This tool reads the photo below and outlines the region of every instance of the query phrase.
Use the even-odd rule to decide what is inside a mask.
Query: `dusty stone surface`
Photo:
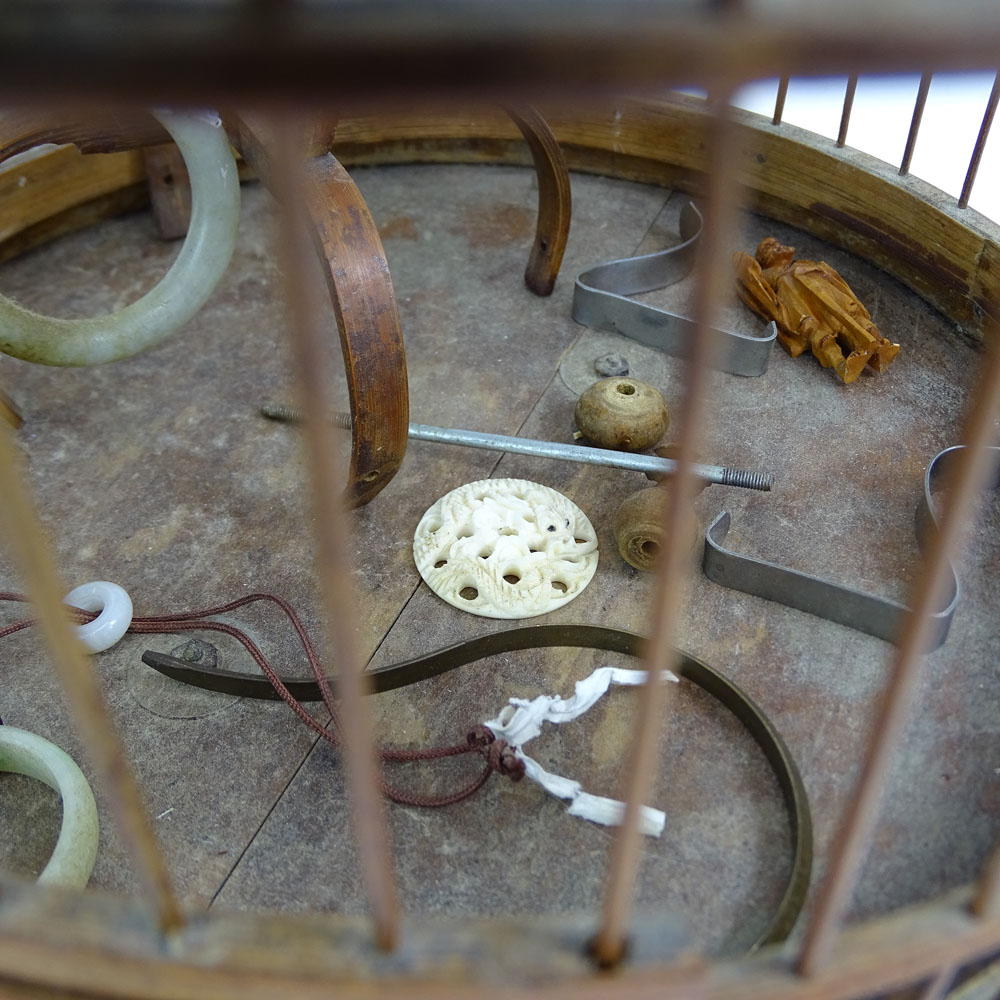
[[[318,638],[323,624],[313,570],[308,484],[294,429],[256,418],[261,401],[292,396],[270,198],[249,186],[236,261],[210,303],[185,330],[153,352],[106,368],[84,371],[44,369],[0,357],[0,381],[26,415],[20,441],[42,517],[52,535],[67,588],[93,578],[117,580],[129,590],[139,613],[160,613],[211,604],[262,588],[288,597]],[[680,200],[658,189],[575,175],[571,241],[553,297],[537,300],[521,284],[537,199],[531,171],[516,168],[406,167],[355,171],[383,235],[403,318],[414,421],[571,442],[576,395],[565,372],[611,351],[627,356],[631,375],[656,385],[678,413],[685,364],[618,338],[593,335],[569,319],[573,275],[591,264],[671,244]],[[842,386],[808,356],[793,361],[778,348],[761,379],[713,375],[704,460],[772,472],[777,484],[770,495],[711,486],[695,502],[702,530],[721,508],[733,513],[732,548],[901,599],[920,565],[912,524],[924,465],[955,440],[978,355],[959,331],[877,270],[789,228],[747,217],[741,247],[770,234],[839,270],[902,352],[888,371]],[[132,637],[94,660],[115,725],[139,780],[176,885],[187,901],[232,908],[364,910],[340,761],[281,705],[184,690],[147,674],[138,657],[147,646],[169,651],[186,637]],[[857,919],[921,899],[975,876],[987,855],[1000,813],[996,665],[1000,511],[990,502],[971,534],[959,609],[947,645],[932,655],[851,913]],[[650,803],[668,812],[664,837],[646,846],[637,900],[679,913],[696,941],[715,952],[740,948],[754,939],[780,897],[788,865],[788,829],[780,794],[761,754],[736,720],[686,682],[678,689]],[[648,484],[639,474],[413,442],[400,474],[374,502],[352,515],[353,578],[361,596],[355,629],[373,667],[510,625],[462,615],[422,586],[409,549],[415,525],[434,500],[455,486],[494,475],[542,482],[572,498],[593,522],[604,557],[590,586],[574,602],[539,621],[590,622],[646,632],[655,581],[617,559],[613,517],[620,499]],[[796,757],[812,800],[818,861],[813,891],[853,781],[893,650],[873,638],[710,583],[693,566],[676,644],[730,675],[772,716]],[[547,913],[594,908],[600,898],[612,833],[570,817],[540,790],[493,778],[476,797],[442,811],[390,806],[388,816],[403,902],[409,913]],[[514,696],[562,692],[600,663],[633,664],[624,656],[549,649],[497,657],[375,699],[376,721],[385,744],[412,747],[454,742]],[[137,296],[162,273],[176,247],[158,242],[148,216],[103,225],[0,268],[0,289],[41,311],[98,313]],[[578,724],[558,728],[532,744],[533,757],[561,773],[585,774],[589,791],[618,796],[636,708],[634,691],[610,695]],[[0,715],[63,746],[91,773],[38,637],[27,631],[4,640]],[[36,871],[50,849],[59,806],[39,798],[33,782],[0,777],[0,864]],[[93,884],[133,892],[137,884],[99,788],[102,840]],[[283,672],[307,671],[291,630],[269,611],[239,615]],[[452,789],[477,770],[468,759],[393,767],[387,776],[400,787]],[[688,309],[691,288],[685,283],[647,298],[669,308]],[[241,649],[210,635],[224,667],[252,669]],[[758,320],[735,304],[722,319],[747,330]],[[335,325],[330,315],[331,375],[342,393]],[[0,557],[0,589],[19,589],[10,564]]]

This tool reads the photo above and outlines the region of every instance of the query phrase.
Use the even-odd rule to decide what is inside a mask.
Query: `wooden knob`
[[[579,398],[575,411],[576,425],[586,438],[599,447],[635,452],[647,450],[660,441],[669,426],[669,412],[662,396],[654,387],[636,379],[625,377],[612,377],[595,382]]]

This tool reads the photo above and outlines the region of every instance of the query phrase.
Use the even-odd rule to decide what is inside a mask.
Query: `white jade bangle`
[[[92,791],[84,775],[72,759],[60,748],[35,734],[6,725],[0,725],[0,771],[20,773],[42,781],[58,792],[62,800],[62,826],[53,854],[39,877],[38,882],[72,888],[84,888],[89,880],[97,855],[99,832],[97,809]]]
[[[127,631],[133,616],[133,605],[128,593],[118,585],[107,581],[94,581],[75,588],[63,600],[64,604],[87,611],[97,611],[101,612],[95,620],[77,627],[77,636],[91,652],[97,653],[108,649],[117,643]]]
[[[176,142],[187,167],[191,182],[192,212],[187,237],[175,261],[161,281],[140,299],[116,312],[101,317],[77,319],[54,318],[34,313],[0,296],[0,351],[24,360],[56,366],[84,366],[101,364],[132,356],[161,342],[191,319],[210,296],[229,263],[234,248],[239,217],[240,194],[237,167],[222,123],[200,115],[159,112],[154,114]]]

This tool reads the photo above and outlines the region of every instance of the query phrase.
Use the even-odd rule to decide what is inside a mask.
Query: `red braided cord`
[[[339,747],[339,738],[308,712],[287,688],[262,652],[246,633],[231,624],[205,619],[260,601],[271,601],[283,611],[298,635],[334,727],[338,728],[336,705],[329,682],[306,630],[294,608],[282,598],[268,593],[254,593],[224,604],[202,610],[167,615],[134,617],[127,631],[136,634],[165,634],[184,631],[205,630],[221,632],[234,638],[242,644],[281,698],[304,724],[333,747]],[[422,807],[440,807],[460,802],[480,789],[498,766],[499,755],[481,740],[419,750],[399,750],[376,748],[379,759],[385,762],[411,762],[432,760],[478,751],[487,761],[487,767],[471,784],[451,794],[435,797],[400,791],[380,779],[379,788],[386,797],[400,804]],[[34,619],[24,619],[0,629],[0,639],[36,624]],[[0,591],[0,601],[27,601],[25,595]],[[81,621],[92,621],[99,614],[72,608]]]

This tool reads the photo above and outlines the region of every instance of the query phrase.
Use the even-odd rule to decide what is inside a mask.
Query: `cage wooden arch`
[[[657,3],[624,18],[614,5],[594,3],[575,31],[523,7],[488,15],[457,4],[454,34],[443,38],[432,28],[437,5],[426,4],[387,33],[383,10],[344,18],[339,33],[319,6],[299,12],[311,33],[294,24],[290,10],[267,4],[233,5],[228,22],[210,5],[157,5],[155,22],[133,4],[110,47],[77,22],[46,23],[46,5],[17,5],[0,37],[6,60],[0,78],[13,103],[41,94],[55,103],[76,83],[75,98],[102,99],[131,84],[155,98],[173,85],[181,99],[201,97],[214,87],[231,102],[260,103],[267,83],[284,102],[350,93],[363,113],[337,116],[332,149],[344,164],[529,162],[519,129],[504,112],[483,110],[486,98],[536,98],[572,169],[694,191],[708,200],[707,235],[696,318],[705,327],[723,282],[727,247],[712,238],[728,228],[735,185],[746,188],[760,213],[805,229],[876,264],[985,343],[982,388],[970,408],[967,443],[990,444],[999,369],[993,358],[998,243],[997,226],[892,166],[782,124],[734,111],[721,123],[702,101],[675,96],[620,96],[640,84],[698,83],[725,92],[742,80],[772,74],[992,67],[1000,50],[1000,20],[986,7],[945,14],[920,5],[872,25],[838,12],[691,8]],[[378,988],[441,996],[477,990],[557,995],[568,991],[668,996],[860,996],[910,987],[941,996],[959,970],[1000,953],[997,854],[975,886],[860,926],[839,928],[894,748],[917,682],[923,616],[983,471],[983,462],[968,462],[938,546],[914,592],[913,625],[899,648],[878,728],[801,946],[712,963],[686,953],[666,964],[643,955],[619,956],[635,864],[635,831],[620,836],[602,913],[587,919],[547,918],[399,926],[391,878],[383,857],[364,728],[348,734],[347,769],[357,784],[358,828],[374,920],[326,915],[181,914],[135,791],[118,769],[124,758],[104,722],[94,686],[57,608],[60,592],[9,455],[2,479],[8,523],[35,549],[21,563],[80,722],[107,779],[119,783],[119,817],[145,879],[147,900],[47,891],[5,877],[0,905],[0,976],[11,995],[180,996],[369,993]],[[27,161],[31,185],[8,176],[0,207],[7,257],[139,201],[145,176],[140,154],[126,151],[92,161],[68,149]],[[651,615],[651,663],[665,661],[675,620],[677,560],[668,555]],[[347,606],[339,520],[318,526],[330,612]],[[662,708],[651,695],[644,703],[629,802],[640,802]],[[368,106],[410,81],[425,89],[437,111],[400,113]],[[468,52],[480,53],[474,75],[477,110],[473,116],[444,100],[469,70]],[[47,75],[21,58],[28,37],[67,55]],[[705,376],[694,362],[684,427],[694,427]],[[326,454],[330,442],[318,409],[308,424],[312,455]],[[303,377],[318,333],[299,317]],[[314,484],[321,501],[332,502],[341,484],[321,473]],[[332,641],[337,663],[358,662],[342,635]],[[523,976],[502,984],[509,955],[517,953]],[[681,466],[695,454],[695,430],[681,437]],[[593,942],[613,972],[598,972],[584,946]],[[173,74],[183,47],[189,74],[180,85]],[[509,67],[527,52],[534,57],[516,80]],[[162,58],[152,58],[154,31],[162,32]],[[258,60],[255,78],[233,75]],[[588,59],[597,45],[607,58],[598,66]],[[337,69],[317,77],[326,59]],[[350,702],[350,671],[341,680]]]

